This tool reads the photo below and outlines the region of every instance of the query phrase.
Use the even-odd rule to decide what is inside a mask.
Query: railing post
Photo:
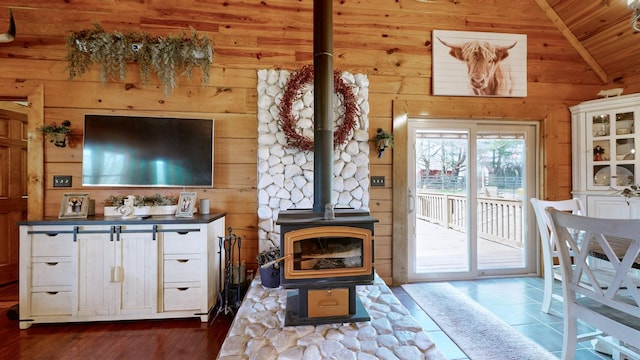
[[[450,228],[451,220],[451,210],[450,205],[449,196],[447,193],[444,197],[443,202],[443,208],[444,214],[443,218],[445,222],[444,221],[444,225],[448,228]]]

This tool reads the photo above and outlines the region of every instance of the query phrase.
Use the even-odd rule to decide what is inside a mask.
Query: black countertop
[[[21,226],[24,225],[30,226],[35,225],[121,225],[125,224],[132,225],[174,224],[200,224],[212,222],[222,217],[226,216],[226,213],[212,213],[210,214],[194,214],[193,217],[177,217],[173,215],[140,216],[130,219],[124,219],[118,216],[89,216],[86,218],[64,219],[59,219],[56,217],[47,217],[36,220],[19,221],[17,224]]]

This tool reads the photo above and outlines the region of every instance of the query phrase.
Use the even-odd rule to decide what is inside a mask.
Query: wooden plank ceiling
[[[634,11],[628,8],[626,0],[536,0],[539,6],[556,25],[573,45],[576,50],[604,83],[615,85],[620,87],[640,79],[640,34],[632,29],[630,23]],[[569,32],[562,31],[564,26]]]

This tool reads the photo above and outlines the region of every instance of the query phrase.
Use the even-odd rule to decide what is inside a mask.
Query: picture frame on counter
[[[181,192],[178,202],[178,207],[175,216],[178,217],[192,217],[194,212],[195,205],[197,194],[196,192]]]
[[[62,219],[87,218],[89,209],[89,193],[64,193],[61,201],[60,210],[58,218]]]

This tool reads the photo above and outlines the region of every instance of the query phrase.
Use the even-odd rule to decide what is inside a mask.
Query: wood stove
[[[325,219],[324,214],[315,213],[311,210],[290,210],[280,213],[277,222],[281,227],[280,249],[284,257],[281,273],[281,286],[288,290],[285,326],[343,322],[369,321],[369,317],[355,291],[356,285],[372,284],[374,279],[374,225],[378,220],[370,216],[367,211],[350,209],[336,209],[334,219]]]
[[[280,248],[284,263],[281,273],[281,285],[288,291],[285,320],[285,326],[296,325],[364,321],[370,319],[355,290],[356,285],[372,284],[374,279],[373,262],[373,245],[374,223],[379,221],[371,216],[367,210],[335,209],[332,200],[334,163],[333,159],[334,121],[333,97],[334,93],[333,68],[333,0],[314,0],[313,12],[314,78],[314,198],[313,209],[284,211],[279,214],[276,224],[280,225]]]

